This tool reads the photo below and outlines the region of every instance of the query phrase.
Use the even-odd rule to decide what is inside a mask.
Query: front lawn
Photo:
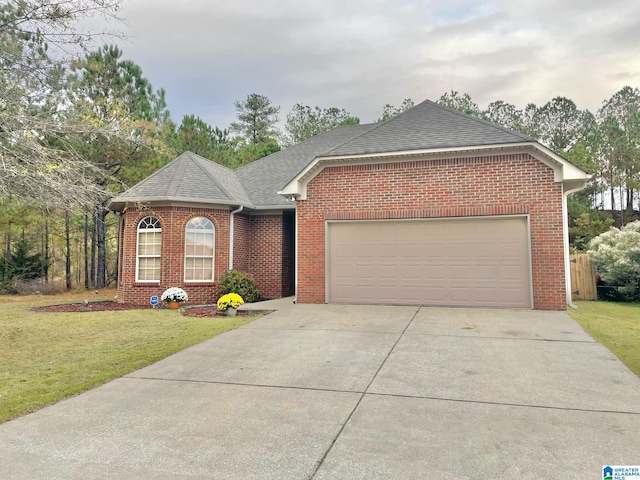
[[[188,347],[249,322],[258,317],[231,317],[201,318],[181,315],[180,311],[146,309],[138,310],[71,313],[34,313],[29,308],[57,303],[80,302],[86,298],[92,301],[113,300],[114,291],[108,290],[98,296],[92,293],[67,294],[60,296],[30,296],[24,297],[0,296],[0,423],[25,414],[143,367]]]
[[[576,302],[578,310],[568,309],[568,313],[595,339],[601,343],[614,353],[631,371],[640,377],[640,303],[620,303],[597,301]]]

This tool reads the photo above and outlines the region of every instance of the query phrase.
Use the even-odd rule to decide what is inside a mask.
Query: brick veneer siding
[[[283,227],[282,214],[277,215],[257,215],[251,217],[252,243],[251,248],[250,271],[257,278],[261,296],[265,298],[282,298],[282,259]]]
[[[251,271],[251,248],[252,242],[251,217],[244,214],[236,214],[234,217],[234,243],[233,268],[247,272]]]
[[[562,186],[555,182],[553,170],[528,154],[514,154],[460,159],[427,160],[371,165],[338,166],[325,168],[307,185],[307,199],[298,202],[298,283],[297,300],[301,303],[325,303],[325,220],[341,220],[464,217],[471,216],[530,214],[532,261],[533,303],[535,309],[560,310],[566,307],[562,219]]]
[[[210,219],[215,227],[214,280],[218,279],[229,266],[228,246],[229,242],[229,210],[186,207],[157,207],[141,210],[132,207],[124,213],[121,220],[118,301],[147,306],[152,295],[160,295],[169,286],[177,286],[185,289],[189,295],[189,304],[213,304],[217,299],[218,293],[217,282],[184,282],[184,245],[186,224],[192,218],[202,216]],[[293,267],[283,268],[283,258],[292,261],[288,252],[293,252],[293,231],[284,232],[285,227],[282,215],[254,215],[236,214],[234,220],[234,268],[252,273],[256,279],[262,296],[266,298],[279,298],[293,293],[286,290],[285,286],[293,285]],[[136,282],[137,227],[141,219],[147,216],[155,216],[160,220],[162,228],[161,281],[156,283]]]
[[[220,209],[206,209],[187,207],[157,207],[141,210],[135,208],[129,209],[123,214],[123,228],[121,236],[122,253],[118,286],[118,301],[137,304],[148,304],[151,295],[161,295],[166,288],[173,286],[184,288],[189,296],[189,304],[209,304],[217,301],[217,285],[213,282],[184,282],[184,258],[185,230],[187,222],[194,217],[203,216],[211,220],[215,228],[215,243],[214,276],[216,280],[228,267],[229,211]],[[136,271],[137,226],[140,220],[147,216],[155,216],[160,220],[162,229],[161,271],[159,283],[148,283],[136,282]]]
[[[287,263],[292,261],[294,238],[293,224],[285,223],[285,218],[290,218],[291,214],[276,214],[268,215],[257,214],[249,216],[236,214],[234,230],[234,268],[252,273],[257,281],[261,296],[265,298],[279,298],[293,294],[294,272],[293,268]]]

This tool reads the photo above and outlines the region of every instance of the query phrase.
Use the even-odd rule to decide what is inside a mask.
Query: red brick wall
[[[243,270],[241,271],[250,272],[250,267],[252,238],[251,223],[251,217],[243,214],[236,214],[234,217],[234,246],[233,265],[234,269]]]
[[[235,221],[234,268],[243,270],[252,273],[256,279],[262,298],[279,298],[294,294],[294,243],[295,237],[293,217],[293,211],[285,214],[241,216],[237,215]]]
[[[265,298],[282,298],[282,257],[283,227],[282,214],[279,215],[257,215],[251,217],[252,240],[249,271],[256,277],[261,296]]]
[[[146,305],[152,295],[161,295],[166,288],[176,286],[183,288],[189,295],[189,305],[213,304],[217,299],[217,282],[184,282],[184,244],[186,223],[192,218],[202,216],[209,218],[215,225],[215,250],[214,279],[218,279],[221,274],[228,269],[229,210],[182,207],[156,207],[143,210],[130,208],[123,215],[121,233],[121,259],[119,267],[118,301]],[[283,215],[261,215],[251,216],[236,214],[234,218],[234,268],[253,273],[263,298],[280,298],[284,294],[291,295],[283,285],[292,285],[293,268],[283,273],[283,250],[292,251],[293,232],[289,232],[285,239]],[[135,281],[137,230],[139,221],[146,216],[155,216],[160,220],[162,228],[161,279],[159,283],[141,283]]]
[[[565,309],[565,298],[562,219],[562,186],[554,182],[553,170],[526,153],[509,155],[443,160],[420,160],[408,162],[334,167],[325,168],[307,186],[307,200],[298,202],[298,285],[297,300],[301,303],[325,303],[325,219],[378,219],[454,217],[513,214],[530,214],[534,309]]]
[[[120,274],[118,285],[118,301],[139,304],[148,304],[151,295],[161,295],[166,288],[176,286],[185,289],[189,296],[189,304],[211,304],[217,300],[217,285],[213,282],[184,282],[184,247],[186,223],[192,218],[202,216],[209,218],[215,226],[215,245],[214,276],[216,280],[228,267],[229,211],[218,209],[203,209],[187,207],[158,207],[141,210],[130,208],[123,214],[122,251]],[[162,228],[161,277],[160,283],[140,283],[135,281],[137,237],[137,229],[139,221],[146,216],[155,216],[160,220]]]

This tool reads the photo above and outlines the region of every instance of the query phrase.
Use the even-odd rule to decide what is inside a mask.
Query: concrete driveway
[[[594,341],[564,312],[370,306],[290,305],[251,324],[208,341],[89,392],[0,426],[0,471],[3,479],[177,479],[387,479],[602,478],[602,465],[640,465],[640,381],[606,349]]]

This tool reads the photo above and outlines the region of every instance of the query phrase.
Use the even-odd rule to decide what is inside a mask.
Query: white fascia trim
[[[562,157],[538,142],[528,144],[534,147],[530,153],[539,160],[554,169],[556,182],[562,182],[579,180],[580,181],[586,182],[592,178],[592,175],[588,174]]]
[[[254,212],[260,212],[264,211],[273,212],[295,210],[296,206],[294,203],[287,205],[272,205],[256,206],[251,209]]]
[[[317,157],[278,193],[286,197],[298,200],[305,200],[307,195],[307,184],[327,166],[338,165],[347,165],[370,164],[389,162],[400,162],[405,161],[409,158],[461,158],[480,155],[515,153],[527,152],[554,170],[554,181],[559,182],[570,180],[578,180],[586,183],[592,177],[588,174],[537,142],[518,143],[480,146],[441,148],[435,149],[403,151],[344,156]]]
[[[120,201],[111,202],[108,207],[110,210],[119,211],[132,207],[138,206],[149,207],[164,207],[185,206],[201,208],[209,208],[230,209],[233,207],[242,205],[245,208],[251,209],[255,208],[250,205],[234,202],[225,203],[215,202],[209,202],[203,199],[196,199],[184,197],[148,197],[136,199],[128,199]],[[116,209],[117,206],[122,206],[121,210]]]

